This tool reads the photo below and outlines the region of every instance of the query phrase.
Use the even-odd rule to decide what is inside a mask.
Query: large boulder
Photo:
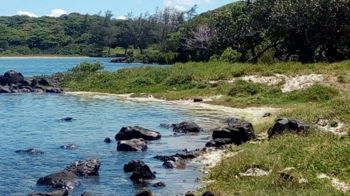
[[[120,131],[116,134],[115,138],[117,141],[122,140],[128,140],[141,138],[145,140],[157,140],[161,138],[161,134],[158,132],[150,130],[137,126],[130,126],[126,127],[122,127]]]
[[[74,162],[69,166],[65,168],[65,171],[68,171],[73,173],[78,176],[98,176],[99,174],[99,169],[101,164],[99,160],[95,159],[90,159],[92,160],[83,160]]]
[[[197,123],[191,122],[182,122],[178,124],[173,124],[173,131],[179,133],[197,132],[199,132],[203,129],[196,124]]]
[[[302,133],[308,130],[310,126],[307,122],[299,120],[293,119],[284,118],[280,118],[275,120],[275,124],[268,130],[268,134],[269,138],[270,138],[275,135],[286,133]]]
[[[10,84],[15,84],[19,83],[24,80],[24,78],[22,74],[12,70],[8,70],[10,71],[5,72],[4,76],[3,76],[7,83]]]
[[[73,172],[67,171],[65,171],[67,170],[52,174],[51,174],[47,176],[39,178],[37,182],[38,185],[45,185],[50,186],[54,188],[61,189],[67,189],[65,190],[73,189],[78,183],[77,174],[76,176]]]
[[[213,141],[210,142],[206,145],[209,146],[212,144],[217,147],[220,147],[226,144],[232,144],[239,145],[248,141],[255,138],[254,128],[253,128],[252,124],[246,121],[243,121],[236,118],[231,118],[227,120],[226,121],[227,125],[216,129],[214,130],[212,135]]]
[[[68,196],[68,191],[64,189],[60,189],[62,190],[57,190],[47,193],[32,193],[27,196]]]
[[[124,165],[124,172],[129,173],[131,173],[130,179],[135,182],[143,182],[146,180],[151,180],[155,178],[156,177],[149,167],[150,166],[146,165],[143,161],[131,161]]]
[[[123,140],[118,142],[117,147],[117,151],[143,151],[147,149],[147,142],[145,140],[141,139],[134,139],[130,140]]]

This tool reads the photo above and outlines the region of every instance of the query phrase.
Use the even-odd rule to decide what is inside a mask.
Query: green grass
[[[321,173],[340,179],[341,181],[350,183],[350,138],[340,138],[331,134],[321,132],[313,126],[310,131],[304,135],[295,135],[289,134],[273,137],[270,141],[265,141],[260,144],[246,144],[230,149],[230,151],[241,151],[237,156],[226,159],[213,169],[207,180],[214,180],[215,182],[208,185],[201,190],[210,190],[219,195],[232,195],[236,193],[240,195],[346,195],[346,194],[333,188],[329,180],[317,179],[316,176]],[[296,118],[305,120],[311,123],[316,122],[317,118],[322,117],[343,122],[350,123],[350,98],[347,96],[341,96],[323,103],[307,104],[301,105],[292,110],[281,113],[279,116]],[[246,168],[253,165],[257,165],[267,170],[272,170],[272,175],[263,177],[239,178],[235,177],[241,172],[245,172]],[[302,184],[292,180],[286,180],[280,177],[279,172],[288,167],[294,167],[296,168],[291,175],[297,178],[305,178],[310,182]],[[272,122],[255,126],[257,133],[266,132]]]
[[[270,65],[232,64],[220,62],[176,64],[171,66],[161,67],[143,67],[124,69],[114,72],[99,72],[65,73],[63,85],[67,90],[118,93],[134,93],[134,96],[153,95],[158,98],[171,99],[186,99],[198,97],[206,97],[216,95],[223,95],[221,99],[216,100],[210,103],[236,107],[259,106],[275,106],[283,109],[277,116],[304,120],[313,125],[320,118],[326,118],[333,122],[343,122],[350,125],[350,95],[341,88],[330,87],[317,84],[305,89],[284,93],[280,89],[280,84],[273,86],[269,86],[237,80],[232,83],[222,82],[218,80],[226,80],[245,75],[269,75],[278,74],[295,75],[317,73],[335,76],[340,84],[347,84],[346,73],[350,71],[350,60],[331,64],[313,64],[305,65],[297,63],[283,63]],[[246,143],[238,147],[233,147],[230,151],[241,151],[237,156],[226,159],[213,169],[207,178],[214,181],[199,191],[211,190],[217,195],[221,196],[232,195],[346,195],[334,189],[329,180],[316,179],[316,174],[323,173],[350,183],[350,138],[341,139],[336,136],[322,132],[312,126],[309,132],[303,135],[294,135],[288,134],[274,137],[259,144]],[[273,171],[270,176],[250,178],[237,178],[238,173],[245,171],[251,165],[258,165],[262,168]],[[278,172],[287,167],[293,167],[297,169],[290,174],[297,178],[306,178],[309,182],[300,185],[296,180],[286,180],[280,177]],[[257,134],[265,132],[272,126],[274,119],[270,118],[267,122],[253,124]],[[214,87],[208,83],[213,80],[219,81],[218,85]]]

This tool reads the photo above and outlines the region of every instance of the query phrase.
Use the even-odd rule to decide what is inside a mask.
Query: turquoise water
[[[166,187],[161,189],[145,186],[158,195],[180,195],[188,190],[196,190],[200,185],[195,180],[204,176],[197,169],[198,165],[190,164],[183,170],[169,170],[162,168],[162,162],[151,158],[156,155],[167,155],[177,153],[186,148],[190,150],[203,147],[208,139],[209,134],[205,132],[198,135],[190,135],[178,137],[171,136],[173,131],[159,127],[159,123],[176,123],[186,120],[192,120],[204,126],[212,124],[225,116],[213,114],[204,109],[164,102],[139,102],[122,99],[107,95],[78,95],[64,94],[60,95],[40,94],[0,94],[0,142],[0,195],[26,195],[32,192],[46,192],[51,190],[46,187],[36,185],[37,178],[60,171],[74,161],[97,158],[101,160],[100,176],[81,179],[80,184],[69,195],[78,196],[86,190],[96,195],[107,196],[113,195],[122,196],[131,196],[146,187],[135,185],[129,180],[129,176],[122,171],[123,165],[131,160],[143,160],[150,166],[152,170],[157,172],[157,177],[153,182],[165,181]],[[162,136],[161,140],[149,143],[147,152],[116,152],[116,142],[109,144],[103,143],[104,137],[114,137],[121,127],[136,125],[161,132]],[[48,74],[65,70],[85,59],[0,59],[0,73],[10,69],[14,69],[23,73],[27,76],[38,74]],[[130,66],[140,66],[131,64],[108,64],[109,59],[92,59],[88,61],[102,61],[108,71]],[[15,150],[34,148],[44,151],[42,155],[34,155],[16,154]],[[72,143],[78,145],[78,149],[61,149],[60,146]],[[69,116],[76,118],[71,122],[63,122],[58,119]]]
[[[24,76],[43,75],[53,74],[53,73],[66,71],[76,65],[82,62],[86,61],[92,63],[97,61],[101,62],[104,66],[106,70],[110,71],[114,71],[122,68],[133,67],[143,65],[138,63],[130,63],[132,64],[124,63],[110,63],[111,58],[0,58],[0,75],[9,70],[16,70],[17,72],[21,72]]]

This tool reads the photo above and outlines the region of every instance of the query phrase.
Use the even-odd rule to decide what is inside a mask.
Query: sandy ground
[[[263,115],[268,112],[274,114],[280,111],[280,108],[264,107],[233,108],[225,106],[217,105],[210,104],[201,102],[193,102],[193,100],[185,100],[167,101],[162,99],[158,99],[151,96],[145,97],[132,97],[131,94],[111,94],[107,93],[85,92],[66,92],[66,94],[78,96],[87,96],[96,99],[125,100],[143,103],[148,103],[153,102],[184,107],[187,109],[197,113],[206,114],[209,116],[226,117],[236,117],[247,120],[253,123],[258,122],[265,119]]]

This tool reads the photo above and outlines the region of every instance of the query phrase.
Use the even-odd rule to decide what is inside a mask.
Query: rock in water
[[[6,85],[7,86],[0,86],[0,93],[11,93],[10,87]]]
[[[135,182],[143,182],[146,180],[151,180],[155,178],[156,177],[149,167],[150,166],[146,165],[143,161],[131,161],[124,165],[124,172],[128,173],[132,173],[130,177],[131,180]]]
[[[77,177],[74,173],[67,171],[62,171],[57,173],[51,174],[47,176],[39,178],[37,182],[38,185],[45,185],[50,186],[54,188],[61,189],[67,189],[65,190],[73,189],[78,183]]]
[[[82,196],[92,196],[92,194],[88,192],[84,192],[84,193],[80,195]]]
[[[44,154],[44,152],[40,150],[36,149],[28,149],[26,150],[17,150],[14,152],[19,153],[34,154]]]
[[[64,145],[60,146],[60,148],[67,149],[73,149],[78,148],[78,146],[74,144],[66,144],[68,145]]]
[[[234,118],[233,118],[226,120],[227,126],[221,127],[214,130],[212,135],[213,141],[207,143],[207,147],[213,146],[220,147],[226,144],[232,144],[239,145],[248,141],[255,138],[254,128],[253,128],[252,124],[246,121],[242,121],[238,119]]]
[[[158,132],[150,130],[137,126],[127,126],[129,127],[124,127],[116,134],[115,138],[117,141],[122,140],[128,140],[141,138],[145,140],[157,140],[161,138],[161,134]]]
[[[15,84],[20,82],[24,80],[24,78],[22,74],[21,73],[17,73],[17,72],[13,70],[8,70],[10,71],[5,72],[4,76],[3,76],[8,84]]]
[[[156,187],[161,188],[166,186],[165,183],[161,182],[158,182],[151,185],[154,187]]]
[[[153,196],[153,194],[149,191],[143,191],[138,193],[134,196]]]
[[[147,143],[142,139],[133,139],[131,140],[125,140],[119,141],[117,147],[117,151],[143,151],[147,149]]]
[[[268,134],[269,138],[270,138],[275,135],[286,133],[302,133],[308,130],[310,126],[309,125],[309,124],[304,121],[294,119],[282,118],[278,118],[280,119],[276,119],[275,124],[268,130]]]
[[[173,131],[175,132],[182,133],[195,132],[199,132],[203,129],[196,124],[197,123],[191,122],[182,122],[178,124],[173,124]]]
[[[107,143],[111,143],[112,142],[111,138],[108,137],[104,139],[104,142]]]
[[[68,191],[63,189],[61,190],[56,190],[49,193],[32,193],[27,196],[68,196]]]
[[[74,120],[73,117],[65,117],[60,119],[63,121],[69,122]]]
[[[65,171],[68,171],[73,173],[78,176],[97,176],[99,175],[100,161],[96,159],[92,159],[90,160],[85,160],[73,162],[71,165],[65,168]]]

